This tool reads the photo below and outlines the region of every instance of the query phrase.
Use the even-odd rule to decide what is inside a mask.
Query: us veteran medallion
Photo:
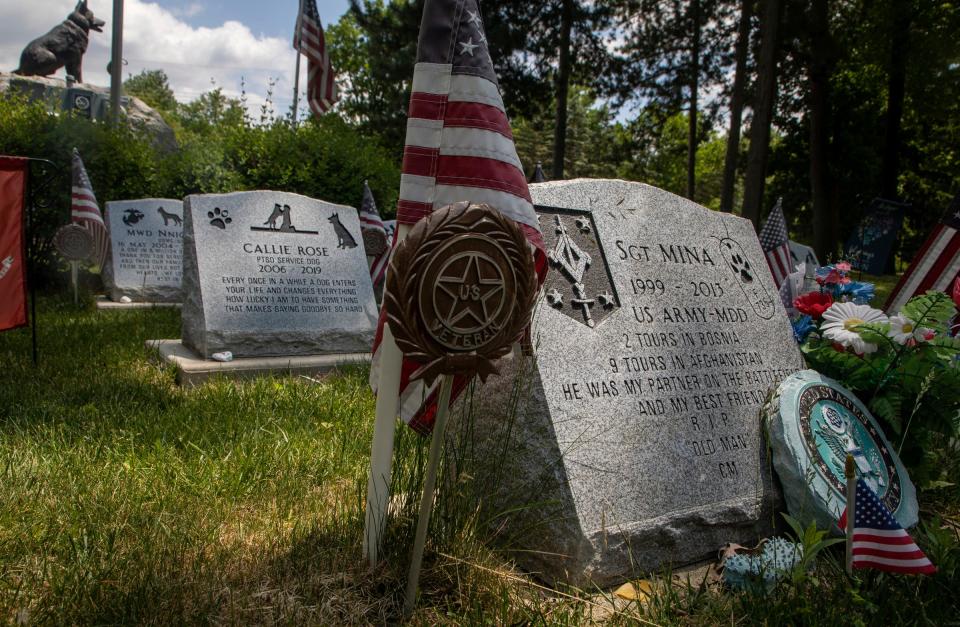
[[[844,476],[844,462],[848,454],[853,456],[858,477],[863,479],[905,528],[917,523],[917,507],[915,489],[896,453],[867,409],[853,394],[831,379],[811,370],[805,370],[790,376],[780,385],[777,396],[767,407],[774,464],[783,485],[788,506],[792,515],[808,518],[813,515],[822,528],[834,525],[845,505],[846,482]]]
[[[483,378],[496,371],[493,362],[507,353],[529,321],[536,293],[536,275],[532,255],[523,232],[516,224],[488,205],[464,203],[444,207],[417,223],[395,251],[388,271],[384,301],[387,318],[398,345],[406,356],[424,365],[411,376],[431,381],[440,374],[478,374]]]

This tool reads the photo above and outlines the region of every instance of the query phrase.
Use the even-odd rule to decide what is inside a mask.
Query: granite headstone
[[[781,383],[766,409],[774,467],[782,484],[790,513],[805,525],[814,520],[822,530],[834,527],[846,505],[845,459],[847,454],[853,455],[858,476],[867,483],[903,527],[908,528],[919,522],[916,490],[896,452],[869,411],[855,395],[835,381],[813,370],[805,370],[794,374]]]
[[[107,222],[111,240],[109,257],[103,275],[105,285],[110,300],[117,301],[126,296],[134,302],[181,302],[181,286],[183,238],[182,201],[170,199],[141,199],[137,200],[111,201],[106,203]]]
[[[184,301],[182,321],[183,344],[205,358],[219,351],[231,351],[235,357],[255,357],[369,352],[375,332],[377,311],[362,241],[357,210],[291,193],[257,191],[215,195],[192,195],[184,200]]]
[[[547,581],[604,585],[668,563],[683,564],[713,555],[726,542],[747,543],[768,534],[779,498],[771,479],[760,428],[760,411],[771,387],[804,365],[751,222],[711,210],[652,186],[615,180],[571,180],[530,186],[551,263],[542,300],[535,311],[532,338],[536,355],[504,361],[502,376],[474,389],[473,406],[460,404],[460,424],[470,424],[476,454],[471,472],[488,491],[485,500],[519,563]]]

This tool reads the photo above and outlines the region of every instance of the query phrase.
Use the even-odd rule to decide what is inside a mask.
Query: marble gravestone
[[[632,575],[669,564],[680,565],[711,556],[728,541],[745,544],[769,533],[779,498],[772,481],[760,427],[760,411],[772,386],[804,366],[753,227],[746,219],[711,211],[661,189],[624,181],[583,179],[530,185],[550,260],[543,298],[535,310],[532,337],[536,354],[505,361],[501,375],[476,388],[471,401],[459,404],[460,424],[471,424],[476,454],[472,471],[483,488],[506,545],[517,549],[516,560],[546,581],[581,585],[617,583]]]
[[[184,345],[205,359],[217,352],[229,351],[239,358],[370,352],[378,316],[355,208],[333,204],[290,193],[255,191],[216,195],[192,195],[184,200],[184,258],[182,336]]]
[[[109,298],[115,302],[126,296],[135,302],[178,303],[181,301],[182,252],[182,201],[170,199],[141,199],[137,200],[111,201],[106,203],[106,219],[111,241],[109,258],[103,273],[103,279]]]

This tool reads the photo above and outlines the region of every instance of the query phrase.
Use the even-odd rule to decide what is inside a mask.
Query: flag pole
[[[856,487],[857,483],[856,476],[854,459],[851,454],[847,454],[845,465],[846,491],[846,530],[845,528],[846,540],[845,565],[847,574],[852,577],[853,565],[853,555],[852,551],[855,516]]]
[[[123,0],[113,0],[113,17],[111,51],[111,73],[110,90],[111,112],[111,122],[114,126],[118,125],[120,118],[120,109],[122,85],[122,50],[123,28]]]
[[[443,375],[438,402],[438,408],[432,438],[422,497],[419,510],[419,517],[413,549],[409,574],[405,592],[404,611],[408,616],[414,609],[427,532],[435,495],[435,488],[440,458],[443,448],[445,428],[449,413],[449,405],[454,375]]]
[[[378,553],[385,525],[390,496],[395,423],[398,407],[403,355],[396,343],[390,330],[389,323],[385,323],[380,348],[380,373],[377,388],[376,416],[371,451],[371,467],[368,479],[363,550],[371,567],[378,563]],[[397,224],[396,242],[404,239],[410,227],[405,224]]]
[[[301,23],[303,8],[303,0],[300,0],[296,27],[295,40],[297,44],[295,72],[295,79],[293,99],[293,108],[292,115],[293,125],[297,127],[298,121],[299,91],[299,85],[301,58],[300,44],[301,32]]]

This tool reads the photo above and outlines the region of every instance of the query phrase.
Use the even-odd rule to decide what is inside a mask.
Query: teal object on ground
[[[845,459],[848,452],[854,456],[858,476],[864,479],[904,528],[912,527],[919,521],[916,491],[902,463],[876,421],[856,396],[837,382],[813,370],[804,370],[787,377],[764,409],[774,467],[781,481],[789,513],[805,525],[814,520],[820,529],[833,529],[846,505]]]
[[[725,559],[722,579],[726,585],[735,589],[757,588],[768,592],[772,590],[778,582],[788,577],[801,562],[803,555],[802,546],[780,537],[773,537],[765,542],[758,554],[740,553]]]

